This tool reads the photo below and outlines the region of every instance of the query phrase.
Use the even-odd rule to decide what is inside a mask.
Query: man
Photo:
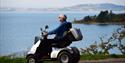
[[[60,47],[65,47],[69,45],[70,45],[71,41],[69,39],[66,34],[67,34],[70,29],[71,27],[72,29],[72,24],[71,23],[66,21],[67,20],[67,16],[63,14],[60,14],[58,17],[60,22],[60,26],[55,29],[54,30],[47,33],[47,35],[50,35],[55,34],[56,35],[54,39],[56,39],[52,42],[54,42],[58,45],[55,46]]]
[[[56,35],[54,39],[49,39],[41,40],[41,42],[39,46],[36,51],[36,55],[38,58],[39,54],[39,53],[46,54],[46,52],[51,52],[52,50],[53,45],[51,44],[55,44],[54,47],[59,47],[60,48],[65,47],[71,44],[71,42],[68,37],[67,34],[71,27],[72,27],[71,23],[66,21],[67,17],[66,15],[62,14],[61,13],[58,17],[61,24],[60,25],[60,26],[53,30],[47,33],[44,34],[49,35],[55,34]]]
[[[48,32],[48,35],[55,34],[56,34],[56,35],[55,39],[59,39],[64,37],[66,33],[66,31],[67,33],[72,26],[71,23],[66,21],[67,17],[66,15],[62,14],[60,14],[58,18],[59,18],[60,23],[61,23],[59,27],[52,31]]]

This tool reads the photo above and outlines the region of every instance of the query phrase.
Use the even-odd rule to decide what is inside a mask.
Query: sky
[[[67,7],[80,4],[94,4],[107,3],[111,3],[120,5],[124,5],[125,7],[125,0],[0,0],[0,7],[14,7],[21,8],[19,7],[24,8],[58,8]]]

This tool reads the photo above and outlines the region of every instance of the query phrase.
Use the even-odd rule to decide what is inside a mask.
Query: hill
[[[60,8],[19,8],[5,7],[0,7],[0,11],[77,11],[75,12],[82,11],[99,11],[106,10],[119,11],[125,11],[125,6],[113,4],[108,3],[105,3],[101,4],[81,4],[73,6]]]
[[[82,4],[69,7],[66,7],[59,10],[72,11],[98,11],[107,10],[120,11],[124,10],[125,12],[125,6],[118,5],[106,3],[102,4]]]

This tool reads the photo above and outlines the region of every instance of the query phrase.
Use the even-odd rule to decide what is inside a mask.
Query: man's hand
[[[47,36],[48,34],[49,33],[45,31],[43,32],[42,33],[43,36]]]

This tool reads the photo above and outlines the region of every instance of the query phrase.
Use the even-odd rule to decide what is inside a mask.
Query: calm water
[[[46,24],[49,25],[49,29],[47,30],[51,30],[57,27],[60,23],[58,21],[58,17],[57,17],[59,13],[0,13],[0,55],[5,55],[10,54],[16,52],[27,50],[33,45],[34,37],[35,36],[39,35],[40,33],[40,27],[44,27]],[[117,25],[111,25],[105,26],[91,25],[75,24],[73,24],[73,27],[80,28],[84,37],[85,38],[81,41],[75,42],[71,44],[71,46],[75,46],[80,48],[84,48],[93,43],[96,41],[99,41],[99,37],[104,36],[107,38],[111,36],[111,33],[115,30],[121,26]],[[68,20],[66,21],[72,21],[75,19],[73,18],[78,19],[82,19],[84,16],[89,15],[94,15],[98,13],[90,13],[92,14],[86,13],[66,13],[68,17]],[[120,52],[116,50],[112,50],[111,53],[115,53],[114,52],[118,53]]]

